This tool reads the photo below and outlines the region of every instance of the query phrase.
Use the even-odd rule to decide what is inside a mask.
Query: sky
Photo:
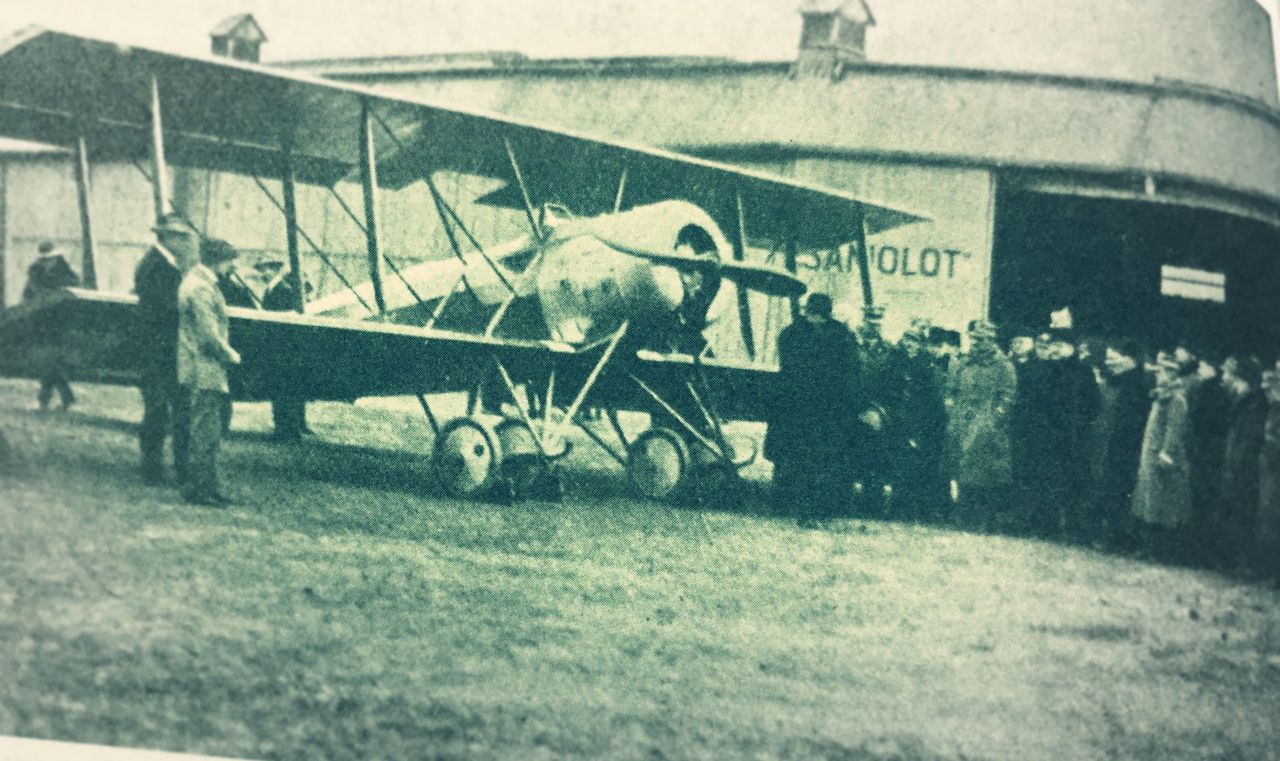
[[[547,0],[296,0],[0,0],[0,35],[30,24],[176,52],[198,54],[207,52],[207,31],[223,18],[239,12],[253,12],[271,39],[264,53],[264,60],[405,54],[451,51],[514,50],[535,56],[654,55],[723,55],[749,59],[784,59],[792,57],[799,31],[798,0]],[[872,7],[880,6],[882,17],[892,12],[901,27],[910,27],[911,13],[938,13],[938,3],[904,0],[871,0]],[[1019,0],[970,0],[987,10],[1003,1],[1016,7]],[[1272,15],[1274,28],[1279,0],[1258,0]],[[893,36],[883,25],[871,35]],[[965,8],[964,4],[951,0],[942,7]],[[903,45],[920,46],[920,40],[902,41]]]

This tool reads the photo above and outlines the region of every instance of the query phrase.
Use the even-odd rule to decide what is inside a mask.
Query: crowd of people
[[[222,239],[201,237],[180,214],[166,214],[154,226],[155,240],[134,269],[134,291],[139,299],[133,351],[138,361],[143,410],[139,433],[142,480],[150,485],[176,484],[187,502],[209,506],[224,506],[230,502],[219,484],[216,460],[220,441],[231,426],[231,391],[236,379],[233,369],[239,362],[239,355],[229,342],[228,305],[286,311],[297,308],[297,284],[280,262],[262,262],[255,266],[267,282],[260,298],[235,271],[238,250]],[[79,283],[76,275],[51,242],[39,244],[39,257],[30,267],[23,301],[37,301]],[[47,410],[55,392],[60,395],[63,410],[76,401],[67,379],[68,369],[56,335],[43,335],[46,347],[38,361],[41,380],[38,401],[42,410]],[[277,439],[294,440],[309,432],[305,417],[305,400],[288,398],[273,400],[273,415]],[[165,463],[166,441],[172,451],[173,479]]]
[[[833,317],[830,297],[814,292],[779,339],[780,391],[768,429],[765,454],[775,465],[774,493],[779,505],[807,523],[847,513],[950,522],[974,528],[1043,536],[1230,568],[1280,574],[1280,360],[1268,371],[1257,356],[1243,353],[1223,356],[1184,342],[1150,353],[1132,339],[1082,337],[1065,327],[1010,339],[1004,350],[996,326],[980,320],[969,324],[964,353],[957,335],[916,320],[895,345],[881,331],[882,309],[868,309],[856,331]]]

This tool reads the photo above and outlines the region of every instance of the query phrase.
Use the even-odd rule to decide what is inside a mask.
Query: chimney
[[[221,21],[210,33],[211,41],[211,52],[216,56],[253,63],[259,62],[261,45],[267,41],[266,35],[251,14],[237,14]]]
[[[866,61],[865,40],[867,27],[876,25],[875,18],[865,0],[805,0],[799,8],[803,21],[797,60],[793,68],[793,76],[805,76],[829,79],[840,79],[846,64]]]

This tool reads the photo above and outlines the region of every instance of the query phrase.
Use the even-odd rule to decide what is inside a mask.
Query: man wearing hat
[[[889,411],[890,415],[897,415],[903,400],[903,368],[894,346],[883,336],[883,322],[886,312],[883,306],[870,305],[863,307],[863,319],[857,328],[858,353],[863,391],[868,398]],[[895,455],[891,453],[887,433],[876,431],[873,437],[879,440],[858,448],[857,460],[854,464],[857,482],[862,485],[862,498],[865,508],[873,513],[883,511],[887,485],[895,480]]]
[[[23,294],[23,302],[29,302],[45,298],[65,288],[79,286],[79,278],[51,241],[43,241],[38,246],[38,258],[30,265]],[[59,393],[62,409],[66,409],[75,402],[75,397],[67,381],[65,359],[57,347],[60,337],[55,326],[45,326],[41,337],[50,344],[39,358],[40,384],[38,400],[41,411],[47,410],[55,390]]]
[[[909,328],[899,342],[896,362],[901,374],[901,391],[895,396],[894,429],[889,441],[897,448],[893,490],[894,512],[904,518],[930,519],[936,517],[948,494],[946,482],[942,477],[942,466],[946,429],[945,384],[940,361],[927,350],[932,326],[927,320],[913,319]]]
[[[157,241],[145,254],[135,269],[134,290],[138,298],[136,353],[141,366],[141,391],[144,409],[139,434],[143,482],[154,485],[164,482],[163,452],[165,439],[172,425],[172,445],[175,470],[180,482],[185,476],[189,422],[187,402],[178,385],[176,363],[178,328],[177,294],[185,263],[193,259],[198,239],[195,232],[180,215],[166,214],[160,218],[153,230]]]
[[[859,413],[866,407],[860,386],[855,340],[844,325],[832,319],[832,301],[826,294],[810,293],[802,304],[801,317],[782,331],[778,340],[780,372],[777,381],[777,396],[768,425],[763,454],[775,464],[774,497],[779,506],[794,513],[803,523],[842,512],[851,496],[852,476],[848,465],[855,440]]]
[[[230,344],[225,300],[218,287],[218,279],[230,270],[237,255],[235,248],[221,239],[208,239],[200,247],[200,263],[183,278],[178,294],[179,327],[177,359],[178,381],[188,395],[191,414],[189,460],[183,491],[184,497],[189,503],[210,506],[225,506],[228,502],[219,489],[216,459],[222,433],[222,410],[229,391],[227,368],[240,363],[240,356]]]
[[[272,311],[295,311],[300,303],[296,285],[290,269],[284,268],[284,263],[278,260],[265,260],[254,266],[267,280],[262,300],[263,308]],[[272,413],[275,438],[282,441],[298,441],[304,433],[310,433],[306,420],[306,400],[292,397],[283,397],[272,400]],[[308,293],[312,290],[310,282],[305,282],[304,291]]]
[[[948,382],[946,404],[948,410],[946,452],[946,462],[962,506],[963,520],[990,529],[996,514],[1003,512],[1009,502],[1012,477],[1007,416],[1017,392],[1017,377],[1012,365],[998,347],[996,327],[985,321],[972,321],[968,327],[969,351],[953,365]]]

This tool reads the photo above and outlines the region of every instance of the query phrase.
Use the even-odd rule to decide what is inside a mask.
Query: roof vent
[[[820,78],[839,79],[846,64],[866,61],[865,45],[866,29],[876,23],[873,13],[865,0],[805,0],[798,9],[803,21],[797,61],[793,68],[793,74]]]
[[[238,14],[224,19],[210,33],[212,43],[211,48],[213,55],[254,63],[260,62],[260,46],[268,39],[260,26],[251,14]]]

